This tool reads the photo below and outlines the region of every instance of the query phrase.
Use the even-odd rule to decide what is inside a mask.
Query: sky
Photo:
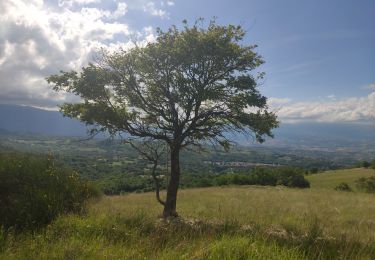
[[[375,0],[317,0],[313,1],[301,0],[249,0],[245,1],[193,0],[47,0],[0,0],[0,103],[24,105],[53,109],[64,102],[77,101],[73,96],[53,92],[45,80],[46,76],[57,73],[61,70],[79,69],[94,59],[100,47],[114,50],[119,47],[130,48],[135,39],[141,45],[155,40],[157,27],[165,29],[172,25],[180,26],[185,18],[191,25],[197,18],[205,18],[207,24],[209,19],[216,17],[217,22],[224,25],[229,24],[241,25],[247,32],[243,44],[258,44],[257,52],[264,57],[265,63],[260,69],[267,74],[260,84],[260,92],[268,97],[270,109],[276,112],[282,122],[345,122],[375,124]]]

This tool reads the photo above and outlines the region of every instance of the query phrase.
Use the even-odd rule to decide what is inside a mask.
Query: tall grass
[[[122,196],[105,197],[98,202],[89,205],[86,215],[67,215],[59,217],[44,229],[35,233],[10,234],[5,240],[0,258],[9,259],[357,259],[375,259],[375,215],[375,197],[369,194],[347,193],[325,190],[304,190],[273,187],[242,187],[209,188],[189,190],[183,190],[179,193],[178,210],[183,217],[179,219],[164,221],[156,217],[162,210],[155,200],[153,193],[133,194]]]

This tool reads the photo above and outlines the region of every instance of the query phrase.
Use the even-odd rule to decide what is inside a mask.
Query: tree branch
[[[157,146],[156,148],[151,145],[149,145],[147,141],[142,142],[142,144],[147,148],[143,149],[136,145],[130,140],[125,140],[124,143],[130,144],[133,149],[134,149],[142,156],[149,161],[153,163],[153,165],[151,173],[155,184],[156,196],[157,201],[162,205],[165,206],[165,201],[162,200],[160,196],[160,185],[158,177],[157,178],[156,172],[159,160],[162,153],[163,152],[159,152]],[[148,141],[151,142],[153,141]]]

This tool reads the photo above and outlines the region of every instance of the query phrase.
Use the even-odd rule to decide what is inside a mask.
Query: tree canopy
[[[164,141],[169,145],[171,154],[171,176],[164,211],[164,216],[176,214],[176,199],[180,173],[179,162],[179,153],[182,148],[191,145],[197,145],[211,140],[227,149],[231,143],[227,135],[234,132],[253,135],[257,141],[262,142],[265,136],[272,136],[271,130],[278,126],[276,115],[268,110],[266,97],[262,96],[257,88],[258,82],[265,74],[252,72],[263,63],[262,57],[255,52],[256,45],[241,45],[246,32],[239,26],[228,25],[223,27],[212,20],[206,27],[197,24],[190,26],[185,22],[181,30],[174,25],[166,31],[158,29],[156,41],[143,46],[136,46],[128,50],[120,50],[114,53],[104,52],[101,58],[78,71],[61,72],[46,79],[52,84],[54,90],[73,93],[81,98],[81,103],[67,103],[61,106],[61,111],[67,116],[76,118],[92,126],[91,134],[102,131],[106,131],[113,135],[120,133],[142,139]]]

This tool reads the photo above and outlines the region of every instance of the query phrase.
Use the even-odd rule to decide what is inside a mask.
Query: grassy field
[[[336,259],[375,259],[375,195],[353,192],[340,192],[330,189],[335,182],[326,178],[336,173],[324,173],[313,176],[312,189],[292,189],[277,187],[255,187],[246,186],[181,190],[179,194],[178,208],[181,218],[173,221],[163,221],[156,217],[162,210],[155,200],[153,193],[132,194],[121,196],[105,197],[89,204],[86,214],[78,215],[61,216],[46,228],[36,232],[6,235],[0,232],[0,259]],[[344,176],[354,174],[350,171],[341,171],[336,174]],[[318,189],[319,182],[330,184]]]
[[[31,234],[25,234],[14,237],[8,237],[3,247],[2,259],[120,259],[124,258],[135,259],[149,258],[162,259],[204,259],[274,258],[278,259],[329,258],[340,257],[350,259],[355,256],[374,258],[375,200],[374,196],[364,194],[342,193],[331,191],[320,192],[314,191],[273,188],[238,187],[185,190],[180,193],[179,207],[183,220],[168,223],[164,223],[156,218],[161,209],[155,202],[152,194],[133,194],[126,196],[106,197],[90,206],[86,215],[80,216],[62,216],[44,230]]]
[[[312,188],[327,189],[333,189],[339,184],[343,182],[347,183],[354,190],[356,190],[355,183],[356,180],[362,177],[368,177],[375,176],[375,169],[356,168],[356,169],[337,170],[329,171],[322,173],[308,176],[307,178],[310,182]]]

